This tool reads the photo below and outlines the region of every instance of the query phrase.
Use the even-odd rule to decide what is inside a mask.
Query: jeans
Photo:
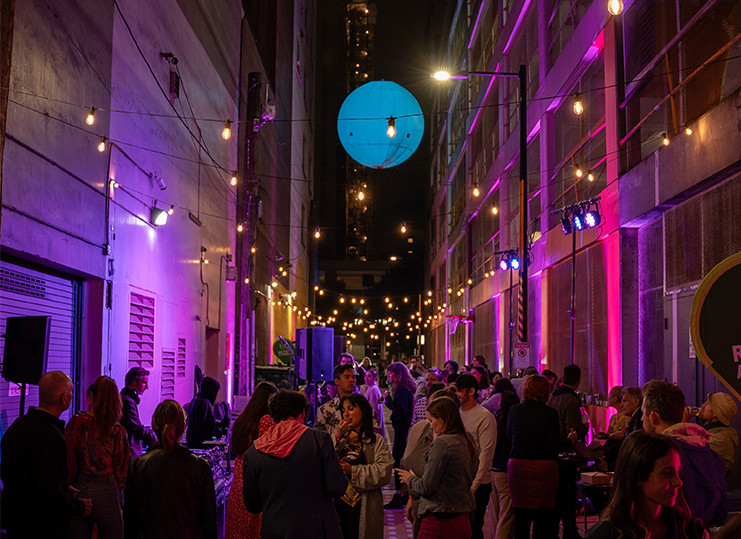
[[[89,498],[92,502],[92,511],[88,517],[73,517],[71,524],[71,539],[88,539],[92,537],[94,524],[98,529],[98,537],[108,539],[124,539],[122,508],[123,493],[119,489],[114,476],[106,476],[98,477],[79,474],[72,486],[81,491],[76,495],[80,499]]]
[[[394,468],[400,468],[400,460],[403,458],[406,447],[407,436],[410,427],[410,423],[392,423],[394,431],[394,439],[392,453],[394,460]],[[401,482],[398,474],[395,474],[395,486],[398,492],[401,488]]]
[[[473,514],[471,527],[472,531],[472,539],[483,539],[483,528],[485,517],[489,502],[492,489],[492,483],[479,484],[474,496],[476,503],[476,508]]]

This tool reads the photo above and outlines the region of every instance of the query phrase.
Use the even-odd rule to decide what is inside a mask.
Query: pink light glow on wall
[[[614,232],[605,237],[602,243],[604,251],[605,267],[605,279],[607,291],[607,310],[608,314],[607,321],[608,343],[608,370],[607,375],[608,389],[617,385],[622,385],[621,329],[621,297],[620,252],[619,233]]]

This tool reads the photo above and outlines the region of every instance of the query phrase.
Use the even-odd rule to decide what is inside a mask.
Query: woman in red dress
[[[242,496],[243,488],[243,456],[257,438],[262,435],[275,423],[267,412],[268,398],[278,390],[273,384],[266,382],[261,382],[256,387],[248,404],[235,421],[232,427],[231,438],[231,451],[237,455],[234,466],[234,472],[227,505],[225,528],[225,539],[260,539],[262,515],[250,513],[245,507]]]

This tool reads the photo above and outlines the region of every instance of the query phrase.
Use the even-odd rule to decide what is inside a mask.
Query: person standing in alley
[[[127,373],[125,379],[125,387],[121,390],[122,412],[121,423],[127,431],[132,460],[143,453],[143,445],[150,446],[154,444],[156,440],[154,433],[151,429],[142,425],[139,416],[138,406],[141,401],[140,397],[148,388],[149,371],[141,367],[133,367]]]

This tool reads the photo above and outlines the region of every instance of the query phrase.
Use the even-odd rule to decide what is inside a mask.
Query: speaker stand
[[[20,416],[24,416],[25,396],[26,388],[26,384],[24,381],[21,385],[20,404]]]

